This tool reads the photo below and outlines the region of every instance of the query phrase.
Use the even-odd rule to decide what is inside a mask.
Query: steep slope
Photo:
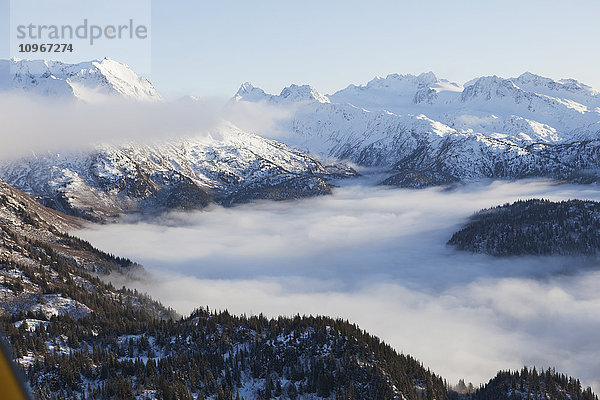
[[[155,143],[150,145],[133,143],[119,146],[99,146],[91,152],[64,154],[46,154],[0,165],[0,176],[13,185],[33,195],[43,203],[53,208],[90,219],[102,219],[126,212],[157,212],[167,209],[185,209],[202,208],[214,201],[227,205],[258,199],[289,199],[330,193],[331,188],[324,178],[355,173],[349,169],[326,167],[309,155],[276,142],[240,130],[229,124],[224,125],[205,136]]]
[[[442,184],[473,181],[484,179],[515,179],[541,177],[582,184],[599,182],[598,167],[600,166],[599,151],[600,140],[577,141],[563,144],[548,144],[534,143],[525,146],[504,140],[490,138],[480,134],[471,135],[461,134],[447,137],[437,143],[424,145],[416,152],[396,164],[391,171],[393,175],[382,183],[392,185],[398,185],[414,176],[424,177],[416,181],[415,185]]]
[[[181,137],[167,141],[144,143],[126,143],[118,145],[99,145],[91,150],[41,154],[10,162],[0,161],[0,177],[12,185],[34,196],[45,205],[64,212],[96,221],[131,212],[159,212],[170,209],[194,209],[206,207],[213,202],[228,205],[259,199],[283,200],[331,193],[331,187],[325,179],[336,177],[356,175],[354,171],[341,165],[326,166],[308,154],[291,148],[279,142],[243,131],[224,121],[220,126],[209,132],[200,132],[197,137]],[[36,94],[58,99],[79,99],[91,102],[108,97],[148,101],[161,100],[149,81],[139,77],[125,65],[106,58],[78,64],[68,64],[52,61],[9,60],[0,61],[0,92]],[[292,85],[275,98],[290,103],[311,99],[328,101],[325,97],[307,86]],[[246,84],[239,92],[248,94],[254,90]],[[265,93],[259,90],[257,97]]]
[[[376,78],[363,86],[351,86],[330,96],[331,102],[348,103],[370,110],[385,110],[398,114],[423,114],[463,132],[471,131],[492,137],[516,140],[554,142],[577,139],[589,139],[588,133],[598,133],[600,95],[588,86],[571,79],[556,81],[526,72],[517,78],[506,79],[495,76],[477,78],[466,83],[464,87],[436,77],[432,72],[418,76],[393,74],[385,78]]]
[[[140,268],[130,261],[109,255],[96,250],[88,243],[65,234],[66,230],[81,227],[84,221],[60,213],[42,206],[25,194],[0,181],[0,274],[2,281],[2,296],[0,300],[0,314],[5,315],[28,312],[37,312],[46,316],[70,314],[75,319],[96,311],[94,306],[81,301],[81,296],[90,292],[98,294],[98,290],[108,293],[118,294],[116,290],[100,283],[97,278],[93,278],[90,274],[105,274],[115,271],[125,271],[132,268]],[[131,304],[146,307],[156,315],[167,311],[140,297]]]
[[[526,72],[516,78],[512,78],[516,85],[527,91],[556,98],[570,98],[582,104],[600,105],[600,92],[589,86],[574,79],[561,79],[557,81],[528,72]]]
[[[0,93],[9,91],[68,99],[77,99],[89,102],[95,102],[107,97],[116,97],[140,101],[157,101],[162,98],[148,80],[140,77],[126,65],[119,63],[108,58],[75,64],[67,64],[55,61],[13,59],[7,60],[0,60]]]
[[[561,142],[585,139],[598,138],[600,115],[598,107],[598,97],[592,95],[585,97],[567,90],[539,91],[562,97],[555,97],[545,94],[538,93],[539,86],[526,84],[533,75],[524,74],[520,78],[510,79],[505,79],[494,76],[480,78],[467,85],[462,93],[458,103],[467,109],[473,115],[479,118],[489,119],[493,116],[498,117],[486,132],[485,127],[464,121],[462,125],[463,129],[478,128],[483,132],[503,134],[515,138],[521,133],[521,139],[548,142]],[[505,126],[504,130],[492,131],[498,128],[499,122],[506,126],[508,120],[521,118],[531,126],[532,132],[538,132],[533,136],[525,132],[519,132],[517,127]],[[545,78],[535,77],[541,80]]]
[[[0,181],[0,327],[8,339],[18,363],[23,366],[37,398],[147,398],[207,398],[232,399],[236,394],[248,398],[332,398],[344,395],[350,398],[393,399],[420,399],[420,393],[426,392],[439,399],[445,398],[446,389],[441,378],[431,373],[410,356],[400,355],[388,346],[345,321],[326,318],[300,317],[271,320],[261,317],[234,317],[225,312],[216,314],[200,309],[184,319],[174,319],[174,314],[146,296],[124,289],[117,290],[89,274],[117,272],[139,267],[127,260],[104,254],[87,243],[58,231],[80,226],[82,221],[43,207],[23,193]]]

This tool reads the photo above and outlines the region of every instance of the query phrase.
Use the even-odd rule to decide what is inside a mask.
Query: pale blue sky
[[[431,70],[440,76],[462,83],[476,76],[495,74],[503,76],[513,76],[529,71],[555,78],[573,77],[600,89],[600,49],[600,0],[490,1],[474,0],[386,1],[344,1],[222,0],[201,1],[179,0],[162,1],[154,0],[152,4],[152,50],[150,79],[160,91],[168,97],[190,94],[201,96],[232,96],[242,82],[248,81],[269,91],[278,92],[289,83],[309,83],[326,94],[354,83],[363,83],[378,75],[393,73],[418,73]],[[8,39],[2,38],[3,58],[10,56]],[[8,16],[7,0],[3,4],[2,15]],[[124,59],[128,63],[135,67],[135,61]]]

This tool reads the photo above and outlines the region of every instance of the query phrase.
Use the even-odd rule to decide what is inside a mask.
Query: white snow
[[[94,209],[128,209],[127,199],[117,194],[124,179],[135,179],[140,169],[155,181],[167,184],[180,180],[179,174],[186,176],[199,186],[209,189],[222,190],[240,184],[262,183],[268,177],[273,183],[288,178],[292,174],[326,173],[322,165],[306,153],[296,150],[276,141],[267,139],[241,130],[229,123],[224,122],[219,127],[207,134],[145,144],[137,143],[125,143],[118,145],[99,145],[93,151],[64,154],[48,153],[25,159],[0,165],[0,177],[23,190],[40,195],[53,196],[61,192],[74,207],[87,208],[94,204]],[[102,188],[97,184],[100,179]]]
[[[96,102],[104,100],[107,96],[124,98],[139,101],[160,101],[161,97],[149,81],[140,77],[126,65],[107,58],[74,64],[67,64],[55,61],[13,59],[7,60],[0,60],[0,91],[22,91],[32,94],[70,99],[77,99],[89,102]]]
[[[527,154],[526,147],[538,143],[568,143],[586,139],[600,139],[600,93],[588,86],[571,79],[557,81],[528,73],[510,79],[494,76],[476,78],[462,86],[440,78],[430,72],[416,76],[392,74],[384,78],[377,77],[362,86],[352,85],[326,97],[328,101],[304,101],[290,106],[279,98],[254,87],[249,91],[240,90],[234,99],[238,101],[268,101],[282,108],[288,107],[292,116],[282,123],[282,129],[292,133],[282,139],[286,143],[325,157],[345,158],[363,165],[390,167],[420,146],[427,146],[432,152],[441,151],[441,137],[449,137],[455,143],[462,143],[460,159],[464,163],[481,162],[481,152],[501,152],[502,158],[508,148],[520,147],[515,154]]]
[[[15,327],[18,328],[24,323],[26,324],[28,332],[32,332],[36,330],[41,326],[47,327],[49,323],[48,321],[43,321],[41,320],[28,318],[14,323]]]
[[[91,309],[85,305],[70,298],[63,297],[60,295],[48,294],[50,295],[43,295],[43,302],[35,305],[30,310],[35,313],[42,313],[48,318],[55,316],[68,314],[71,317],[75,319],[81,318],[91,313]]]

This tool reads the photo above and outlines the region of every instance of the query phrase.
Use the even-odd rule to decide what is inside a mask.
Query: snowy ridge
[[[600,96],[597,91],[574,80],[555,81],[528,73],[517,78],[505,79],[497,76],[481,77],[468,82],[464,87],[440,78],[430,72],[418,76],[393,74],[383,78],[378,77],[362,86],[351,85],[327,97],[330,102],[341,107],[350,105],[374,112],[386,111],[401,116],[424,114],[431,119],[456,128],[459,133],[477,133],[492,137],[504,137],[515,140],[551,142],[565,142],[576,140],[597,138],[600,131]],[[258,101],[280,97],[267,94],[260,89],[252,87],[252,93],[261,93],[261,96],[247,96],[238,92],[236,101]],[[311,113],[300,110],[304,119]],[[315,104],[303,104],[303,108],[309,108]],[[549,136],[548,132],[556,133]]]
[[[111,262],[102,263],[101,257],[91,252],[84,246],[75,246],[60,232],[82,227],[84,221],[44,207],[28,196],[0,180],[0,294],[2,298],[0,302],[0,316],[6,313],[16,313],[26,311],[43,315],[48,319],[54,316],[69,314],[74,319],[82,318],[91,312],[90,308],[67,295],[44,292],[44,288],[36,278],[44,275],[50,280],[62,281],[62,277],[53,268],[57,267],[56,262],[52,267],[44,264],[51,255],[83,270],[106,273]],[[75,285],[88,289],[92,286],[90,282],[74,274],[69,275]],[[47,322],[38,322],[28,320],[29,330],[38,325],[47,325]],[[33,268],[38,274],[34,278],[29,271]],[[22,324],[18,323],[17,328]]]
[[[329,193],[331,189],[324,178],[332,175],[326,167],[309,155],[272,140],[245,132],[225,122],[221,127],[205,135],[148,144],[130,143],[119,145],[99,145],[92,151],[67,154],[50,153],[0,165],[0,175],[12,184],[38,197],[43,203],[60,210],[93,219],[109,217],[124,212],[178,208],[203,208],[214,200],[224,204],[238,203],[258,198],[280,199],[301,197]],[[341,173],[353,173],[349,170]]]
[[[126,212],[155,212],[176,208],[203,208],[215,201],[226,205],[258,199],[289,199],[330,193],[331,188],[325,179],[329,177],[355,174],[349,168],[336,166],[330,169],[308,154],[275,141],[245,132],[225,121],[211,132],[200,132],[197,136],[150,143],[123,143],[119,145],[99,145],[89,151],[36,155],[13,162],[0,163],[0,176],[12,185],[33,195],[45,205],[67,213],[99,221]],[[78,99],[88,102],[100,100],[109,96],[144,101],[158,101],[160,97],[148,80],[139,77],[125,65],[107,58],[73,65],[52,61],[9,60],[0,62],[0,68],[8,79],[0,82],[0,91],[17,92],[67,99]],[[263,91],[244,83],[237,96],[257,100],[265,99],[282,104],[299,104],[329,102],[327,98],[309,86],[290,85],[277,96],[267,96]],[[194,102],[194,97],[180,101]]]
[[[376,77],[365,85],[361,86],[352,85],[329,96],[332,102],[347,103],[373,110],[380,109],[387,109],[391,111],[399,106],[407,106],[411,104],[430,103],[437,99],[462,91],[462,86],[444,79],[439,79],[432,71],[417,76],[409,74],[405,75],[391,74],[384,78]]]
[[[574,79],[563,79],[556,81],[552,79],[539,76],[529,72],[526,72],[518,77],[512,79],[516,85],[528,91],[550,96],[557,98],[571,98],[581,103],[585,103],[589,101],[593,102],[600,103],[600,92],[593,88]]]
[[[287,104],[303,102],[310,102],[329,103],[330,101],[328,97],[322,94],[312,87],[308,85],[299,85],[293,84],[283,89],[279,95],[273,95],[265,93],[264,90],[255,87],[249,83],[243,83],[234,97],[234,101],[264,101],[276,104]]]
[[[22,91],[32,94],[70,99],[77,99],[89,102],[98,101],[107,96],[124,98],[139,101],[159,101],[161,97],[149,81],[140,77],[126,65],[107,58],[74,64],[67,64],[56,61],[34,60],[25,60],[13,58],[9,60],[0,60],[0,91]]]

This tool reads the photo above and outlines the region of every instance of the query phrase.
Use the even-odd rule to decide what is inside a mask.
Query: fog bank
[[[105,96],[103,101],[91,104],[66,98],[50,98],[10,92],[0,94],[0,127],[0,160],[11,160],[36,153],[49,151],[62,153],[85,150],[100,144],[120,144],[124,142],[135,142],[146,144],[173,138],[205,136],[218,128],[223,121],[227,120],[250,132],[265,131],[277,133],[278,121],[288,116],[286,111],[264,104],[236,104],[220,98],[194,99],[186,98],[178,101],[149,103],[129,101],[118,97]]]
[[[497,182],[465,186],[445,191],[440,189],[410,190],[366,186],[352,179],[330,196],[290,202],[262,202],[230,208],[215,207],[211,210],[189,214],[172,213],[149,223],[126,219],[120,224],[95,227],[75,233],[102,249],[141,262],[150,273],[133,280],[114,282],[137,287],[184,314],[202,305],[237,313],[273,315],[320,314],[345,318],[387,341],[399,351],[411,354],[452,382],[463,378],[476,384],[489,380],[499,369],[519,368],[525,365],[552,366],[600,389],[600,290],[600,276],[597,260],[556,257],[523,257],[497,258],[458,252],[444,244],[470,214],[480,209],[520,199],[542,197],[557,200],[575,198],[600,200],[600,189],[595,186],[556,185],[546,181]]]

